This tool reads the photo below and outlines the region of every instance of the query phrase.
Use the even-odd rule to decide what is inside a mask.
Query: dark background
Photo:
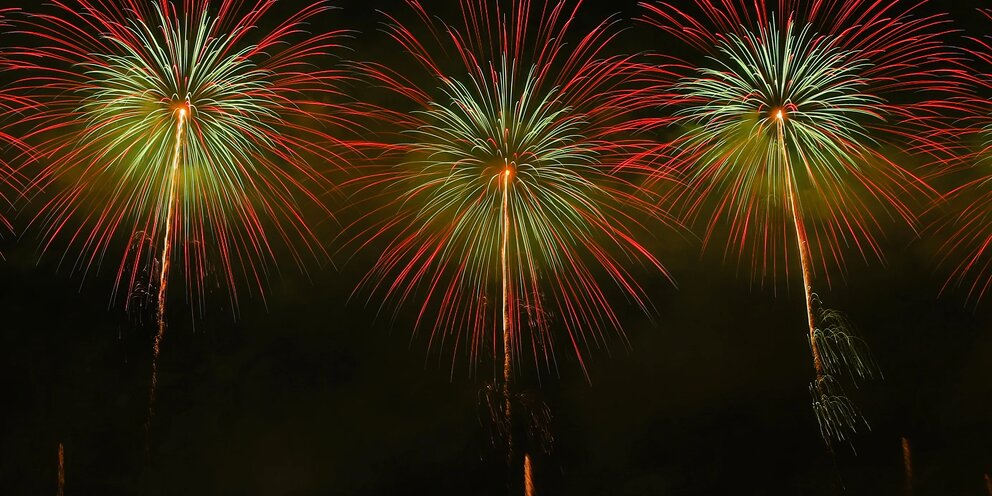
[[[256,299],[243,304],[235,318],[221,296],[209,301],[205,316],[193,315],[180,295],[173,295],[161,361],[158,400],[146,452],[144,428],[153,326],[113,305],[108,308],[111,271],[82,278],[58,266],[58,252],[39,257],[34,232],[6,237],[2,241],[0,320],[0,494],[55,494],[57,444],[65,444],[66,495],[186,494],[227,495],[503,494],[505,471],[501,450],[493,446],[479,418],[478,394],[492,364],[473,377],[462,364],[451,371],[449,356],[428,355],[424,339],[412,338],[404,320],[376,319],[376,306],[349,296],[369,261],[363,258],[312,269],[307,276],[288,272],[269,290],[266,306]],[[658,311],[652,320],[616,300],[632,345],[590,354],[591,385],[571,359],[564,359],[559,374],[542,375],[541,391],[554,413],[555,451],[536,461],[541,494],[611,495],[794,494],[906,494],[901,437],[912,445],[915,495],[987,495],[983,474],[992,474],[992,302],[968,306],[963,291],[938,292],[948,273],[934,263],[933,240],[894,229],[884,243],[889,259],[865,266],[853,255],[847,278],[820,294],[852,318],[873,349],[886,378],[851,392],[873,425],[853,443],[830,453],[819,438],[807,388],[812,375],[799,285],[756,286],[731,262],[722,261],[720,246],[700,258],[698,242],[663,233],[647,243],[672,271],[679,289],[647,272],[643,273]],[[389,61],[396,51],[376,28],[378,7],[413,21],[400,2],[347,0],[327,20],[362,32],[353,40],[354,56]],[[591,23],[613,12],[628,17],[638,13],[634,1],[589,2],[582,15]],[[626,32],[617,46],[626,50],[660,49],[658,32],[637,28]],[[971,6],[958,2],[953,13],[961,28],[977,34],[991,27],[978,22]],[[427,7],[455,22],[455,2],[430,0]],[[323,223],[330,240],[340,224]],[[348,199],[329,195],[332,206]]]

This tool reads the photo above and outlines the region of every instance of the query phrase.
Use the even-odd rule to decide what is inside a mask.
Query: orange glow
[[[525,492],[525,496],[533,496],[536,494],[532,476],[532,463],[529,454],[525,454],[524,459],[524,474]]]
[[[182,102],[175,102],[171,104],[171,108],[179,120],[181,121],[185,120],[189,111],[189,102],[184,101]]]
[[[515,172],[515,168],[512,163],[506,162],[504,168],[500,176],[501,181],[505,183],[510,180],[512,180]]]
[[[785,116],[783,111],[782,109],[778,109],[775,113],[775,119],[776,119],[780,121],[784,121]]]

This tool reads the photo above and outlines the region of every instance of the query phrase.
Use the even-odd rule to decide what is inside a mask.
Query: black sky
[[[66,446],[66,495],[252,495],[505,494],[503,460],[479,422],[478,394],[488,369],[473,377],[461,366],[451,375],[449,358],[427,354],[424,339],[412,338],[403,321],[392,323],[350,296],[365,267],[362,260],[310,270],[309,278],[288,271],[269,291],[267,307],[256,300],[243,305],[236,320],[216,297],[206,315],[193,317],[179,297],[173,300],[162,354],[159,397],[146,453],[144,429],[153,327],[115,306],[108,308],[111,271],[83,278],[57,267],[59,253],[39,258],[33,234],[3,236],[0,266],[0,399],[0,494],[55,494],[57,444]],[[992,472],[992,301],[966,307],[964,292],[939,292],[947,273],[934,263],[933,241],[896,230],[884,241],[887,263],[865,265],[852,255],[847,277],[822,294],[853,319],[875,353],[886,379],[852,392],[873,426],[855,439],[856,455],[843,446],[831,455],[820,441],[807,389],[811,375],[801,290],[754,286],[731,262],[721,261],[722,246],[701,257],[697,242],[661,234],[649,244],[674,273],[678,289],[659,279],[646,281],[658,311],[652,320],[619,303],[631,346],[591,354],[591,385],[572,360],[564,360],[559,375],[544,375],[539,388],[554,412],[555,450],[537,461],[541,494],[599,495],[822,494],[905,495],[900,438],[907,437],[913,449],[916,495],[987,495],[983,475]],[[408,16],[400,1],[346,0],[328,20],[361,31],[353,40],[354,57],[388,61],[395,49],[376,29],[377,8]],[[628,17],[638,12],[633,0],[588,2],[582,18],[590,23],[615,12]],[[659,50],[656,33],[633,28],[621,41],[618,48]],[[960,1],[952,12],[962,28],[980,34],[971,6]],[[426,0],[441,17],[456,13],[453,0]]]

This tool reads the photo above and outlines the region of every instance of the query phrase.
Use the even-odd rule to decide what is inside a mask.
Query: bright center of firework
[[[785,117],[785,115],[782,109],[777,109],[774,113],[774,118],[779,121],[784,121]]]
[[[504,164],[502,170],[499,174],[499,180],[507,183],[513,180],[515,175],[516,169],[516,165],[514,162],[504,159]]]

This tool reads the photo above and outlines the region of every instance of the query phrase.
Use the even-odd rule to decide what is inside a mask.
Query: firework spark
[[[992,202],[992,175],[989,162],[992,157],[992,103],[987,96],[992,88],[992,45],[987,37],[969,39],[971,47],[964,49],[973,61],[967,71],[962,71],[959,79],[962,85],[968,87],[972,92],[955,100],[956,108],[964,117],[950,126],[933,126],[931,134],[954,141],[956,162],[947,170],[971,174],[971,178],[953,189],[943,198],[952,208],[946,222],[940,222],[936,236],[945,240],[940,247],[943,263],[952,265],[952,273],[943,289],[953,285],[966,287],[968,300],[980,301],[992,286],[992,251],[988,250],[992,242],[992,218],[989,214]],[[986,21],[992,20],[992,10],[979,9]]]
[[[897,155],[885,151],[911,141],[914,151],[938,146],[915,135],[910,129],[943,107],[939,102],[906,103],[915,91],[955,93],[952,81],[942,79],[936,61],[955,57],[941,42],[947,20],[942,16],[916,16],[917,5],[905,7],[896,2],[829,1],[809,3],[781,0],[775,8],[761,3],[698,1],[687,11],[665,2],[640,4],[648,11],[643,20],[677,38],[704,59],[700,65],[667,59],[652,70],[659,74],[658,103],[668,114],[653,123],[682,129],[665,154],[684,175],[684,187],[671,192],[669,198],[691,224],[705,218],[704,246],[726,226],[728,239],[725,255],[735,254],[739,262],[749,257],[752,276],[763,279],[798,262],[802,278],[811,351],[816,377],[810,388],[824,441],[845,440],[863,419],[844,394],[836,377],[870,378],[877,373],[862,341],[854,336],[846,317],[821,307],[813,288],[813,279],[822,274],[829,286],[831,270],[845,270],[844,253],[854,248],[864,260],[883,259],[879,237],[883,231],[882,216],[897,219],[915,229],[914,199],[923,200],[935,194],[925,181],[897,163]]]
[[[386,246],[361,286],[401,306],[419,298],[415,328],[430,327],[429,347],[441,347],[452,341],[453,357],[465,348],[473,368],[490,345],[496,363],[502,358],[502,414],[510,453],[513,457],[511,380],[519,356],[529,353],[537,366],[557,367],[556,342],[564,338],[585,370],[584,354],[589,348],[607,346],[609,334],[623,335],[620,319],[610,303],[610,290],[624,293],[643,312],[650,308],[642,283],[625,265],[631,261],[668,275],[637,236],[647,233],[644,223],[661,215],[633,178],[647,170],[636,163],[648,144],[623,137],[630,128],[629,119],[643,100],[630,83],[637,76],[630,58],[602,53],[615,34],[614,20],[605,20],[571,45],[566,45],[580,2],[461,2],[463,26],[452,25],[430,16],[418,0],[407,1],[420,23],[409,26],[389,16],[385,30],[418,65],[418,73],[399,72],[377,63],[361,66],[379,85],[408,103],[408,108],[383,110],[403,134],[389,143],[396,166],[363,176],[358,195],[387,202],[360,221],[353,242],[363,248],[380,239]]]
[[[330,128],[347,123],[347,110],[336,104],[342,71],[317,69],[315,63],[333,54],[344,31],[306,33],[307,24],[331,8],[321,1],[305,7],[264,33],[257,27],[276,4],[270,1],[253,2],[188,0],[181,3],[129,0],[93,2],[82,0],[76,5],[56,4],[51,11],[33,14],[15,23],[20,33],[33,39],[33,45],[10,50],[10,65],[24,74],[10,91],[33,102],[22,106],[26,139],[35,149],[41,166],[28,188],[49,192],[31,223],[40,229],[45,251],[64,245],[63,259],[85,274],[99,268],[116,246],[124,246],[117,267],[111,300],[121,291],[155,296],[158,329],[154,340],[151,400],[154,404],[158,354],[165,328],[171,266],[183,270],[188,294],[201,301],[211,284],[227,288],[232,312],[238,308],[238,286],[246,279],[252,292],[261,295],[284,253],[301,269],[326,255],[306,218],[330,215],[318,198],[329,186],[311,160],[334,160],[343,143],[330,135]]]
[[[13,205],[16,194],[24,189],[24,179],[16,168],[0,158],[0,187],[0,204],[4,204],[4,210],[9,206]],[[5,89],[0,92],[0,115],[5,123],[16,120],[17,116],[17,110],[29,102]],[[15,134],[0,130],[0,143],[5,147],[11,148],[19,153],[24,154],[28,152],[28,147]],[[12,15],[16,15],[18,9],[0,9],[0,29],[5,30],[9,28],[8,18]],[[12,225],[3,212],[0,212],[0,231],[12,231]],[[6,55],[0,50],[0,69],[7,70],[9,66],[6,60]]]

